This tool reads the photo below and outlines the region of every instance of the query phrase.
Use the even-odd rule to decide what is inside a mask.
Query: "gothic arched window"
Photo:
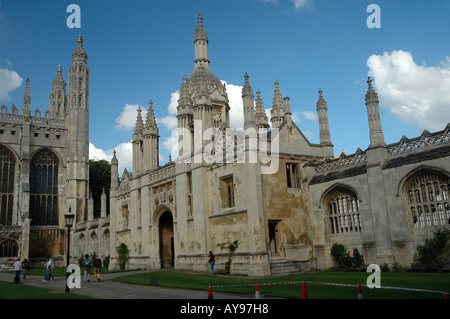
[[[448,197],[448,192],[450,185],[450,178],[440,173],[426,171],[417,174],[408,181],[405,185],[405,191],[408,199],[409,209],[411,213],[413,222],[415,227],[434,226],[446,224],[450,218],[450,207]]]
[[[328,209],[328,216],[330,224],[331,233],[334,234],[354,232],[361,232],[361,225],[359,209],[359,202],[356,193],[349,189],[343,187],[339,187],[334,190],[324,199]]]
[[[12,225],[13,214],[14,196],[14,186],[15,164],[15,159],[13,153],[6,148],[0,145],[0,225]]]
[[[34,155],[31,161],[30,170],[30,216],[32,225],[58,225],[58,172],[59,164],[57,156],[53,152],[48,149],[43,149]]]
[[[16,241],[9,239],[7,239],[0,243],[0,258],[3,257],[17,257],[18,253],[18,246]]]

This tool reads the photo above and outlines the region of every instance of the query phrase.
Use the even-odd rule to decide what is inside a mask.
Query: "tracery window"
[[[450,207],[448,197],[448,190],[450,186],[450,178],[442,174],[433,172],[422,172],[406,183],[405,188],[407,195],[409,207],[414,225],[416,227],[434,226],[441,225],[448,223],[450,219]]]
[[[361,225],[359,209],[359,202],[356,193],[349,189],[339,187],[328,195],[325,200],[328,208],[328,213],[330,225],[331,233],[335,234],[357,232],[361,232]]]
[[[16,257],[18,254],[18,246],[16,241],[9,239],[7,239],[0,243],[0,258],[3,257]]]
[[[48,149],[43,149],[33,156],[30,166],[30,211],[31,225],[58,225],[58,174],[59,164],[57,156],[53,152]]]
[[[0,145],[0,225],[12,225],[14,198],[14,185],[15,165],[15,161],[14,156],[11,151],[4,147]]]

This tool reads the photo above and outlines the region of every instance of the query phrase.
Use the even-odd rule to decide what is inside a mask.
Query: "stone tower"
[[[143,132],[143,171],[152,170],[158,168],[159,164],[159,145],[158,141],[159,137],[159,132],[156,121],[153,109],[153,104],[150,98],[149,103],[148,113],[147,114],[145,128]]]
[[[72,54],[72,62],[69,71],[68,107],[66,120],[66,124],[68,129],[67,149],[67,194],[66,201],[67,209],[70,207],[76,216],[76,222],[86,220],[87,216],[88,187],[89,181],[89,76],[90,72],[87,63],[87,55],[83,47],[83,39],[79,34],[77,47]]]
[[[370,143],[369,148],[373,148],[385,146],[384,134],[382,130],[381,123],[379,107],[379,102],[377,93],[373,90],[371,78],[369,77],[367,82],[368,84],[368,88],[367,92],[365,96],[365,103],[367,108],[367,112],[369,124],[370,134]]]
[[[64,117],[66,112],[67,103],[65,91],[66,91],[66,83],[62,76],[62,69],[60,64],[57,69],[57,75],[53,81],[52,88],[49,99],[49,109],[51,117],[60,119]]]
[[[331,137],[329,128],[328,117],[328,113],[327,102],[324,100],[321,89],[319,89],[319,98],[316,107],[318,113],[318,117],[320,136],[320,144],[324,150],[324,155],[333,156],[334,151],[333,150],[333,145],[331,141]]]
[[[253,91],[248,81],[249,77],[247,73],[245,73],[245,82],[244,86],[242,90],[243,108],[244,118],[244,131],[248,128],[256,128],[255,118],[254,99]]]
[[[265,130],[269,129],[268,118],[265,112],[259,89],[258,89],[256,93],[257,94],[256,103],[255,116],[256,126],[257,130]]]
[[[271,119],[272,127],[276,127],[281,125],[283,122],[285,118],[285,111],[281,94],[279,87],[279,83],[277,79],[275,82],[275,87],[273,101],[273,105],[271,111]]]

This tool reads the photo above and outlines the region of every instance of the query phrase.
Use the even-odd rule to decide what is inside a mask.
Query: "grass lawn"
[[[215,287],[213,286],[254,284],[258,283],[261,294],[268,297],[295,298],[302,298],[302,284],[264,285],[266,283],[278,283],[298,281],[309,281],[314,282],[365,285],[369,274],[365,272],[322,272],[280,277],[256,278],[217,276],[212,277],[207,275],[167,271],[159,271],[146,273],[128,275],[116,278],[114,281],[139,284],[151,285],[151,278],[157,278],[158,286],[204,290],[207,297],[210,282],[213,287],[212,291],[216,291],[246,294],[251,298],[255,291],[255,287]],[[441,292],[445,290],[450,291],[450,273],[423,273],[401,272],[382,272],[381,277],[381,287],[395,287],[431,290]],[[380,288],[370,289],[362,285],[364,299],[443,299],[443,293],[437,293],[410,291]],[[357,287],[332,286],[328,285],[307,283],[307,290],[309,299],[357,299]]]
[[[89,297],[83,296],[72,293],[52,293],[46,288],[41,288],[23,284],[15,284],[11,282],[0,281],[0,299],[92,299]]]

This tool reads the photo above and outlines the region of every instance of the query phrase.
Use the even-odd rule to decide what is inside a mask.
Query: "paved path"
[[[72,288],[71,292],[82,295],[93,297],[99,299],[208,299],[208,290],[203,291],[186,289],[180,289],[145,285],[121,283],[112,281],[114,277],[124,276],[124,273],[110,273],[108,274],[102,274],[100,282],[93,282],[93,274],[90,282],[84,282],[82,276],[81,288]],[[57,293],[65,293],[65,277],[55,277],[55,280],[45,283],[42,281],[44,276],[28,275],[26,280],[21,282],[21,284],[30,285],[38,287],[47,288],[52,292]],[[229,294],[217,292],[213,292],[214,299],[244,299],[252,298],[255,296],[243,296],[235,294]],[[14,275],[9,273],[0,272],[0,280],[12,282]],[[134,271],[132,274],[148,272],[149,271]]]

